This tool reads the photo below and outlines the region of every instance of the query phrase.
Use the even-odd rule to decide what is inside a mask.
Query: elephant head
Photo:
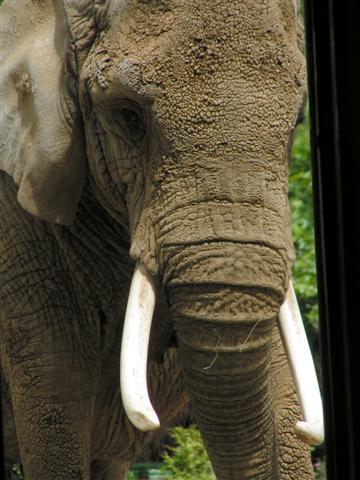
[[[37,29],[39,45],[24,44],[15,64],[8,62],[2,87],[9,100],[1,129],[6,150],[2,167],[19,185],[18,200],[27,211],[48,221],[67,225],[74,221],[77,205],[86,176],[99,202],[129,232],[131,258],[139,262],[166,296],[171,313],[168,328],[175,332],[185,377],[194,413],[219,479],[242,478],[278,478],[272,398],[269,371],[273,326],[289,284],[293,253],[287,195],[288,151],[304,96],[305,75],[304,58],[298,46],[294,4],[291,0],[236,1],[130,0],[71,0],[38,2],[26,0],[38,13],[37,24],[26,18],[26,8],[20,13],[25,30]],[[5,37],[5,50],[13,52]],[[8,12],[14,8],[8,1]],[[21,118],[14,114],[21,110]]]

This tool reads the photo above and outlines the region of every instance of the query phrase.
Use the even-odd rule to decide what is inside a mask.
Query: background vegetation
[[[313,213],[312,200],[312,186],[310,162],[309,131],[308,116],[306,113],[304,123],[299,125],[293,146],[292,155],[290,163],[289,182],[289,196],[292,219],[292,230],[293,238],[296,254],[296,260],[294,265],[292,274],[294,286],[297,294],[306,328],[311,332],[318,329],[318,315],[314,237]]]

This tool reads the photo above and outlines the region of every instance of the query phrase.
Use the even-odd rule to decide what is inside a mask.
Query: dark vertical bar
[[[320,313],[320,326],[326,438],[327,480],[358,480],[360,476],[360,399],[356,383],[359,379],[360,364],[356,354],[360,351],[360,344],[355,330],[360,319],[360,118],[360,79],[359,75],[360,59],[359,14],[360,0],[349,0],[342,2],[327,0],[305,0],[305,14],[311,123],[312,157],[314,188],[314,203]]]

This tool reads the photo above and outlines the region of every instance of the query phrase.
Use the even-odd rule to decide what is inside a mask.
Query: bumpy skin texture
[[[10,179],[2,172],[0,193],[1,227],[1,252],[12,251],[12,255],[1,256],[1,277],[4,281],[1,288],[1,360],[11,391],[21,458],[27,479],[56,478],[88,478],[90,461],[93,479],[108,479],[121,478],[129,465],[157,435],[162,436],[164,432],[144,434],[136,430],[127,419],[121,404],[119,385],[119,362],[122,324],[133,263],[124,249],[126,244],[121,231],[95,201],[84,192],[84,206],[80,204],[76,223],[71,228],[53,227],[31,217],[17,204],[15,188]],[[172,424],[188,411],[188,398],[184,391],[180,370],[176,363],[177,353],[175,349],[169,349],[161,365],[151,362],[149,369],[150,388],[164,426]],[[8,461],[19,458],[11,426],[10,413],[6,410]],[[167,312],[157,312],[157,316],[164,316]],[[123,472],[115,476],[114,471]]]
[[[191,1],[177,0],[65,0],[61,2],[26,0],[27,15],[8,1],[2,11],[7,18],[4,46],[7,56],[1,88],[6,99],[1,141],[6,147],[0,161],[0,219],[1,362],[10,391],[22,464],[27,480],[55,479],[121,479],[132,461],[159,433],[137,433],[123,414],[118,383],[118,359],[127,294],[135,260],[142,261],[158,283],[158,306],[153,325],[150,356],[149,379],[152,398],[164,426],[175,422],[187,409],[188,397],[219,480],[260,479],[303,480],[312,478],[308,449],[295,437],[294,426],[300,415],[293,386],[275,322],[288,285],[293,254],[287,198],[287,152],[304,94],[304,60],[298,46],[294,3],[290,0]],[[8,458],[13,459],[18,454],[7,410]],[[28,47],[29,34],[44,46],[40,52]],[[46,58],[51,58],[51,68],[44,67]],[[175,335],[177,348],[169,348]]]

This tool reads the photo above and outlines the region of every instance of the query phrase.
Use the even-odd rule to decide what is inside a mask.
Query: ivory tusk
[[[291,282],[286,296],[286,300],[280,309],[279,320],[279,324],[280,332],[294,381],[304,419],[304,421],[298,421],[295,428],[296,433],[302,440],[311,445],[317,445],[322,443],[324,439],[324,426],[322,402],[313,359],[307,339],[296,297],[296,295]]]
[[[120,380],[122,399],[127,416],[134,426],[143,431],[153,430],[159,428],[160,424],[158,417],[151,404],[149,397],[147,385],[147,365],[148,347],[153,313],[155,305],[156,294],[153,279],[142,263],[137,263],[131,284],[124,324],[120,363]]]

